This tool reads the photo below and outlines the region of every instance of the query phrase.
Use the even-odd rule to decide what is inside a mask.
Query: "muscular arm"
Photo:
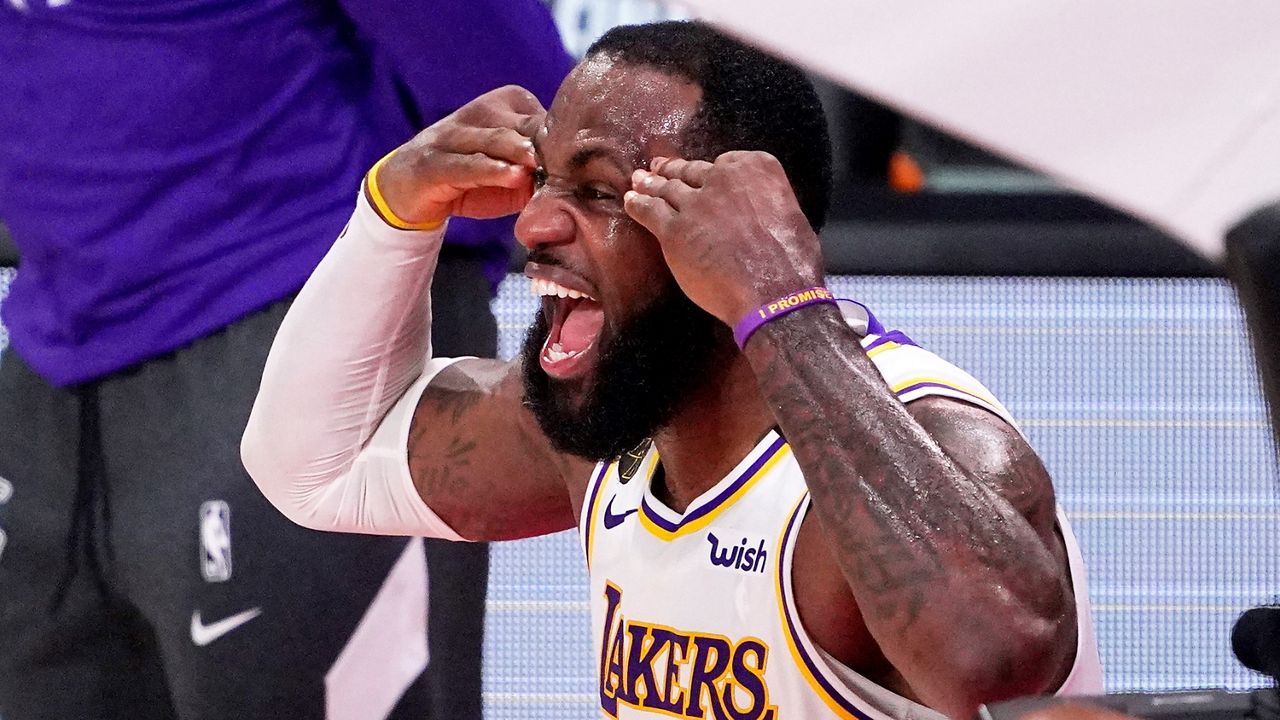
[[[408,440],[409,467],[419,494],[444,521],[464,538],[475,540],[506,540],[540,535],[573,527],[591,464],[554,452],[521,401],[522,389],[519,364],[484,360],[462,360],[441,371],[426,388],[416,409]]]
[[[768,323],[752,337],[745,350],[764,395],[804,471],[820,533],[878,647],[915,696],[952,717],[970,717],[979,703],[1020,694],[1047,691],[1064,676],[1074,649],[1074,610],[1068,575],[1055,531],[1053,491],[1042,465],[1013,429],[989,412],[944,398],[918,401],[908,409],[895,398],[835,308],[819,306]]]
[[[533,159],[531,137],[544,112],[535,97],[519,87],[505,87],[483,95],[419,134],[371,171],[349,225],[301,291],[278,332],[242,444],[243,462],[268,499],[293,521],[316,529],[474,539],[517,537],[572,526],[572,504],[561,473],[579,469],[555,458],[520,402],[519,374],[513,366],[493,361],[430,362],[429,292],[445,221],[450,217],[494,218],[518,211],[530,196]]]
[[[811,492],[816,523],[803,526],[800,543],[820,529],[818,554],[831,557],[848,590],[830,582],[830,566],[796,586],[798,603],[828,608],[842,603],[865,622],[865,634],[857,617],[815,614],[828,623],[814,635],[831,645],[866,646],[867,633],[884,657],[862,658],[883,669],[885,659],[915,697],[955,718],[970,718],[980,702],[1049,688],[1071,660],[1074,616],[1068,576],[1051,525],[1053,498],[1049,482],[1033,453],[998,418],[961,411],[956,403],[917,403],[911,412],[894,396],[834,305],[817,305],[773,319],[745,341],[744,355],[757,379],[762,397],[790,444]],[[673,276],[690,299],[732,328],[757,306],[798,290],[823,284],[821,246],[780,162],[768,153],[734,150],[707,161],[655,157],[648,170],[637,171],[625,199],[628,213],[656,235]]]

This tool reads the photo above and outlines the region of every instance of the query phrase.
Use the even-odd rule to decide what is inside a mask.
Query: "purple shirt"
[[[487,90],[509,83],[524,85],[548,103],[571,63],[540,0],[145,0],[23,0],[0,0],[0,213],[20,250],[21,269],[2,308],[14,350],[51,382],[62,385],[84,381],[180,347],[299,289],[350,215],[362,175],[375,160],[423,127]],[[510,222],[451,222],[449,242],[485,258],[495,283],[503,272],[510,245]]]

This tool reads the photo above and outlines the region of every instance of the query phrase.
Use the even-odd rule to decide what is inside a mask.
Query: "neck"
[[[677,512],[683,512],[690,502],[721,480],[759,441],[775,422],[762,396],[754,375],[744,358],[735,352],[723,371],[710,379],[672,420],[655,433],[654,440],[662,462],[663,476],[654,480],[653,491],[660,500]]]

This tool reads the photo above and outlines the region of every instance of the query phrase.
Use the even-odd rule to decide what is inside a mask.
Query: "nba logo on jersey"
[[[211,500],[203,503],[199,511],[199,527],[201,546],[201,569],[204,579],[208,582],[222,582],[230,579],[232,572],[231,545],[229,517],[229,507],[226,502],[219,500]]]

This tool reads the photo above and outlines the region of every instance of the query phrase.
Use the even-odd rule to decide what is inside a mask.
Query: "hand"
[[[396,150],[378,171],[377,185],[391,211],[400,219],[412,224],[441,222],[452,215],[476,218],[493,218],[520,212],[533,193],[532,173],[536,167],[532,138],[541,126],[546,112],[536,97],[519,86],[508,86],[487,92],[426,129]]]
[[[816,235],[801,210],[781,164],[769,153],[736,151],[723,154],[713,162],[654,157],[649,170],[636,170],[632,177],[633,190],[624,196],[625,211],[657,237],[668,265],[680,287],[692,301],[732,327],[756,307],[791,292],[823,283],[821,248]]]

